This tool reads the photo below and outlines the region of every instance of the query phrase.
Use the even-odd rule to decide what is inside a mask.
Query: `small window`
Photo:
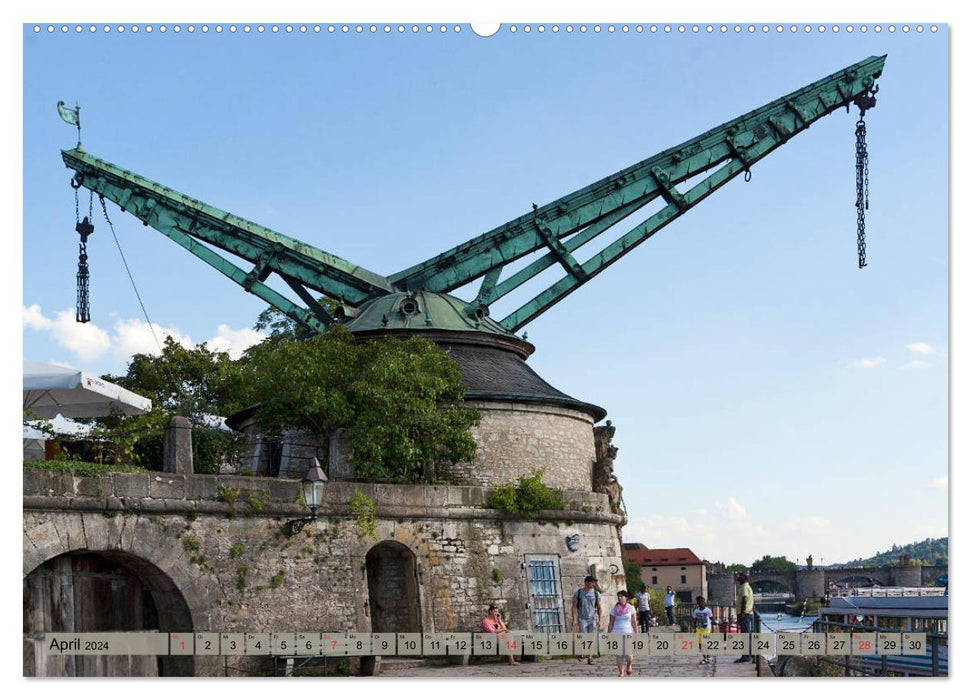
[[[686,569],[686,567],[682,567],[684,566],[680,567],[680,570],[685,571]]]
[[[652,570],[653,572],[657,572],[657,567],[652,567]]]
[[[681,583],[684,584],[686,583],[686,577],[687,576],[683,575],[679,578],[681,578]]]
[[[652,576],[652,585],[656,585],[658,582],[658,577],[656,576]]]

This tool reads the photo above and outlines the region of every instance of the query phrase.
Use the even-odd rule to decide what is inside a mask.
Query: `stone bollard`
[[[193,474],[192,439],[192,430],[191,425],[187,418],[180,416],[173,416],[165,432],[163,446],[163,471],[168,473],[187,474]]]

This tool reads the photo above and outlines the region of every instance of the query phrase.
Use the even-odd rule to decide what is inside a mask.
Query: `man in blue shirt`
[[[665,609],[669,625],[675,625],[674,615],[675,593],[671,586],[667,586],[665,597]]]

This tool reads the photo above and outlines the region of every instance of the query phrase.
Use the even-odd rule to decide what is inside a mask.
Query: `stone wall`
[[[473,485],[498,485],[538,470],[543,470],[543,482],[552,488],[582,490],[592,490],[591,472],[595,457],[592,418],[587,414],[570,409],[514,403],[475,402],[481,414],[481,423],[471,430],[477,445],[477,455],[472,463],[452,465],[439,471],[439,476],[451,483]]]
[[[23,553],[24,575],[58,555],[80,550],[105,554],[125,563],[159,598],[159,610],[186,610],[186,614],[160,620],[161,629],[190,625],[182,631],[371,631],[374,612],[368,586],[368,553],[390,542],[414,564],[394,585],[408,597],[407,576],[414,577],[414,599],[401,602],[414,608],[422,631],[476,630],[490,602],[501,606],[511,629],[531,629],[527,559],[531,555],[545,555],[559,570],[564,619],[569,620],[568,599],[592,569],[597,573],[608,600],[624,583],[617,527],[623,518],[610,513],[606,496],[586,491],[566,491],[564,511],[542,513],[539,521],[520,520],[484,506],[489,490],[481,487],[380,485],[332,482],[328,484],[318,520],[290,538],[282,528],[288,520],[306,516],[307,509],[297,504],[298,480],[152,473],[80,477],[32,469],[24,470]],[[250,657],[195,657],[192,672],[198,675],[232,675],[268,671],[269,660]],[[373,537],[348,505],[357,490],[376,506]],[[566,537],[579,534],[577,552],[567,549]]]
[[[470,429],[477,446],[477,453],[473,463],[462,463],[439,468],[437,479],[450,484],[488,486],[501,484],[537,470],[543,470],[543,482],[553,489],[591,490],[595,450],[592,418],[587,413],[559,407],[497,402],[473,402],[481,415],[481,424]],[[320,455],[321,463],[328,462],[328,476],[333,480],[354,479],[353,459],[346,439],[337,431],[329,440],[290,430],[282,443],[281,476],[299,478],[304,475],[313,456]],[[267,456],[270,448],[261,438],[255,422],[251,419],[243,424],[242,430],[249,441],[240,461],[239,471],[259,475],[267,474]]]

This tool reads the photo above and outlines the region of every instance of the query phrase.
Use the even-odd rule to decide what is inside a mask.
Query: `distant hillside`
[[[909,555],[911,564],[918,564],[942,566],[948,564],[948,537],[933,539],[928,538],[923,541],[901,546],[894,544],[889,551],[877,553],[875,556],[863,559],[857,559],[846,562],[843,566],[854,567],[881,566],[900,563],[901,558],[905,555]]]

